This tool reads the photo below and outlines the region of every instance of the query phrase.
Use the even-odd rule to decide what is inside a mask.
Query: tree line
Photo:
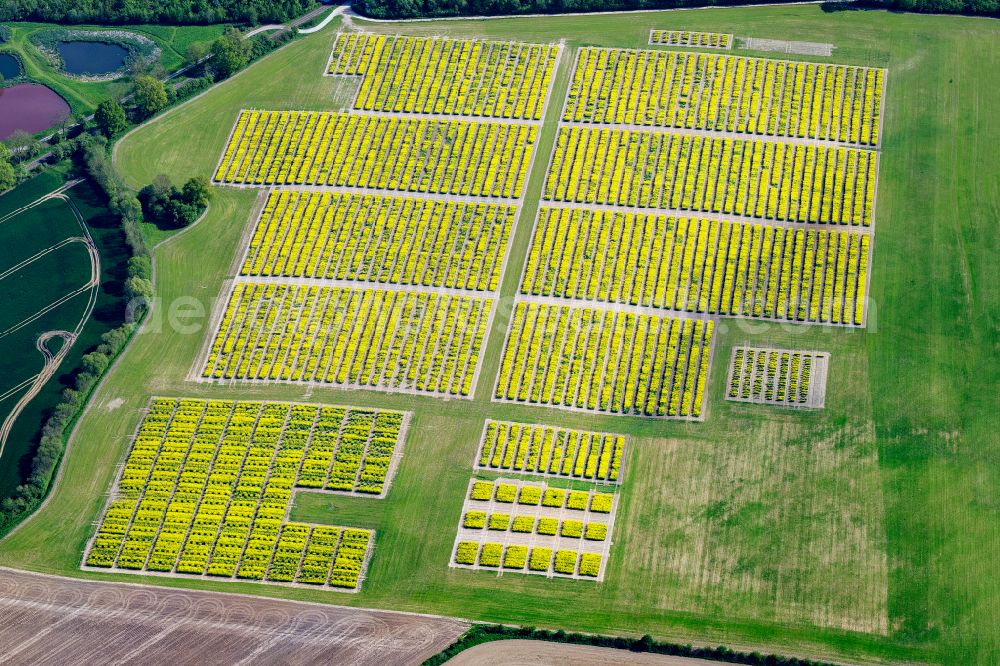
[[[360,14],[381,19],[483,15],[551,14],[575,12],[645,10],[720,5],[736,5],[759,0],[356,0],[352,6]],[[961,13],[1000,16],[1000,0],[870,0],[864,4],[868,6],[918,12],[941,13]]]
[[[612,648],[640,653],[653,653],[752,666],[834,666],[825,662],[771,654],[733,650],[723,646],[712,647],[708,646],[702,647],[654,640],[651,636],[645,635],[639,638],[615,637],[576,633],[568,633],[562,630],[552,631],[530,627],[518,627],[503,625],[475,624],[456,641],[439,653],[425,660],[421,666],[441,666],[463,651],[480,644],[494,641],[520,639]]]
[[[38,21],[62,23],[95,23],[126,24],[149,23],[199,24],[226,23],[230,22],[251,24],[273,22],[284,22],[302,14],[315,4],[313,0],[132,0],[126,3],[119,0],[4,0],[0,5],[0,21]]]
[[[205,24],[231,22],[253,24],[271,22],[283,22],[302,14],[315,4],[312,0],[139,0],[128,2],[117,0],[8,0],[0,3],[0,21],[18,21],[31,20],[65,23],[99,22],[117,24],[144,23]],[[742,4],[758,0],[357,0],[351,4],[359,14],[384,19],[481,15],[554,14],[572,12],[617,11]],[[1000,0],[866,0],[865,5],[913,12],[974,14],[1000,16]]]

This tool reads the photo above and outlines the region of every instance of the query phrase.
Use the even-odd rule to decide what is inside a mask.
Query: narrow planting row
[[[732,352],[728,379],[727,400],[819,408],[823,406],[825,395],[825,383],[829,358],[828,353],[745,347],[735,347]]]
[[[652,29],[649,36],[649,43],[657,45],[708,48],[731,49],[733,44],[733,35],[727,33],[699,32],[676,30]]]
[[[540,517],[499,512],[489,513],[484,511],[472,510],[465,513],[463,517],[463,528],[468,529],[486,529],[490,531],[508,531],[521,534],[533,534],[575,539],[584,538],[591,541],[603,541],[607,539],[608,525],[604,522],[586,522],[575,519],[560,520],[554,517]]]
[[[538,506],[576,511],[587,511],[606,514],[611,512],[615,494],[593,491],[567,490],[545,485],[535,485],[524,483],[512,483],[499,480],[493,482],[476,480],[471,484],[469,495],[469,499],[478,502],[515,503],[530,506]]]
[[[564,112],[565,121],[657,126],[815,139],[860,145],[878,146],[884,84],[884,70],[834,64],[819,64],[715,54],[598,48],[582,48],[579,54]]]
[[[530,547],[523,545],[504,545],[494,542],[480,543],[472,541],[460,541],[456,548],[455,563],[460,565],[498,568],[502,566],[504,570],[559,576],[598,577],[602,564],[602,557],[601,553],[579,552],[567,549],[554,550],[547,547]]]

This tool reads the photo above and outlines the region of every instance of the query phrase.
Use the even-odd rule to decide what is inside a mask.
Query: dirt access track
[[[150,587],[142,585],[88,581],[22,572],[0,567],[0,659],[5,665],[34,664],[255,664],[417,664],[448,646],[469,626],[457,620],[407,614],[318,605],[231,594]]]

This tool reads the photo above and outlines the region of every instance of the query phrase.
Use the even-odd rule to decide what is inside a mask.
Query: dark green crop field
[[[31,386],[31,380],[45,368],[45,359],[35,343],[40,335],[49,331],[77,332],[77,337],[53,377],[44,383],[15,419],[0,457],[0,492],[9,493],[27,476],[41,427],[53,407],[59,402],[62,390],[72,384],[69,372],[78,365],[80,357],[121,319],[120,285],[125,253],[124,240],[98,189],[86,180],[67,191],[64,198],[51,198],[31,205],[63,184],[63,173],[50,171],[34,177],[0,199],[0,241],[5,249],[0,264],[0,301],[6,305],[0,316],[0,342],[5,350],[0,363],[0,421],[5,420]],[[95,288],[83,289],[91,279],[91,261],[86,249],[84,231],[71,206],[75,206],[102,258],[100,284]],[[44,346],[55,355],[64,343],[64,338],[54,337]]]
[[[669,27],[837,43],[831,61],[888,68],[868,324],[864,329],[719,321],[704,422],[679,422],[590,414],[490,401],[513,297],[517,290],[573,58],[562,59],[500,289],[500,306],[486,345],[479,383],[471,400],[282,384],[208,384],[189,381],[210,329],[208,320],[245,240],[247,221],[262,199],[256,191],[219,187],[205,219],[155,249],[157,308],[101,387],[74,432],[60,482],[43,509],[0,544],[0,564],[67,575],[256,594],[611,634],[628,633],[864,663],[919,662],[986,665],[1000,662],[1000,503],[1000,417],[996,408],[1000,355],[996,266],[1000,201],[1000,22],[982,19],[909,15],[875,11],[827,11],[813,5],[570,17],[353,25],[376,31],[566,42],[570,57],[579,45],[642,46],[651,28]],[[399,470],[384,501],[301,493],[292,511],[293,519],[375,528],[374,558],[358,595],[226,581],[82,572],[81,557],[150,395],[229,399],[276,399],[413,410],[414,414]],[[473,460],[486,417],[624,433],[631,437],[607,574],[601,583],[459,570],[447,567]],[[342,80],[322,76],[337,24],[293,42],[220,86],[127,135],[116,147],[116,165],[136,187],[165,172],[177,183],[193,175],[212,175],[239,109],[343,109],[354,91]],[[825,410],[805,412],[725,401],[726,361],[734,344],[825,350],[832,354]],[[170,322],[177,305],[184,304],[184,326]]]

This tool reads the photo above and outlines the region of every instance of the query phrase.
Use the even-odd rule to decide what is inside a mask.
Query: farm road
[[[252,664],[256,663],[319,664],[417,664],[452,643],[468,626],[453,619],[311,604],[230,594],[71,579],[0,568],[0,661],[7,665],[32,664]]]

